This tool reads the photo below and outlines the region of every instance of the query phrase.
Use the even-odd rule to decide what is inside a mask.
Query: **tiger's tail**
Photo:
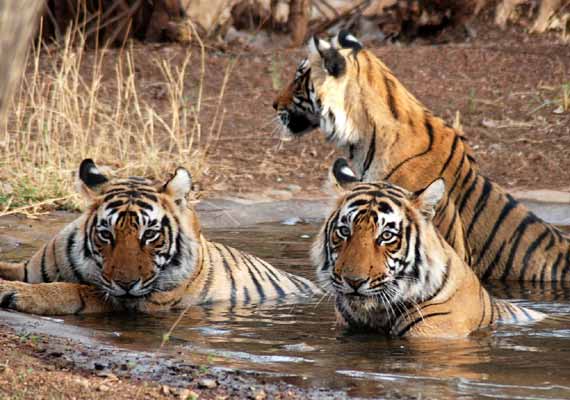
[[[493,302],[493,311],[495,315],[495,321],[503,323],[521,323],[536,322],[546,318],[546,314],[513,304],[508,301],[495,299]]]

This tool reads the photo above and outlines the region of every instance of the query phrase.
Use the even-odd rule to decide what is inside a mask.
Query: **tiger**
[[[481,174],[475,158],[462,133],[431,112],[407,90],[386,65],[347,31],[341,31],[331,43],[315,37],[310,41],[308,58],[297,72],[295,80],[278,95],[274,107],[286,127],[295,125],[297,116],[315,110],[319,117],[319,126],[328,140],[345,150],[361,182],[386,181],[414,192],[441,176],[448,189],[437,209],[434,222],[444,237],[482,280],[546,282],[544,281],[570,281],[570,237],[539,218],[497,184]],[[317,119],[314,115],[301,117],[307,121]],[[296,105],[312,103],[312,107]]]
[[[426,187],[413,193],[387,182],[360,182],[345,159],[338,159],[333,166],[333,180],[340,194],[332,211],[322,226],[312,248],[312,261],[321,287],[334,295],[338,325],[350,329],[365,330],[393,337],[464,337],[479,329],[486,328],[500,322],[526,323],[541,320],[546,315],[492,297],[483,286],[471,267],[453,250],[433,223],[437,205],[445,194],[445,184],[443,178],[438,178]]]
[[[79,191],[88,205],[82,215],[65,227],[28,260],[20,263],[0,262],[0,307],[41,315],[54,315],[100,313],[118,311],[151,313],[163,310],[179,309],[198,304],[225,302],[230,306],[255,304],[288,296],[307,297],[320,293],[318,287],[307,279],[279,270],[259,258],[225,245],[207,240],[202,233],[199,220],[190,197],[192,189],[192,176],[181,166],[165,181],[155,181],[144,177],[108,178],[90,158],[81,162],[78,173]]]

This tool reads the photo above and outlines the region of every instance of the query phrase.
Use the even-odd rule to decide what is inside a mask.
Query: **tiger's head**
[[[436,206],[445,191],[443,180],[438,179],[422,191],[413,193],[388,183],[360,183],[344,159],[338,159],[333,166],[333,178],[342,195],[333,211],[326,220],[313,246],[312,258],[320,284],[328,292],[335,295],[337,311],[349,325],[376,328],[383,327],[409,304],[417,304],[431,297],[440,286],[445,274],[447,259],[441,239],[432,222]]]
[[[316,101],[314,88],[311,79],[311,69],[308,59],[304,59],[298,65],[295,74],[294,80],[287,85],[278,95],[273,103],[273,107],[276,111],[280,121],[284,128],[291,134],[295,136],[301,136],[319,127],[320,119],[320,113],[317,101]]]
[[[89,158],[80,164],[79,175],[80,191],[89,205],[84,215],[82,253],[85,260],[77,260],[76,264],[87,281],[100,287],[111,299],[140,299],[157,291],[164,292],[175,288],[192,275],[199,258],[200,228],[197,216],[186,202],[192,185],[191,176],[185,168],[178,168],[170,178],[161,183],[138,177],[108,179]]]

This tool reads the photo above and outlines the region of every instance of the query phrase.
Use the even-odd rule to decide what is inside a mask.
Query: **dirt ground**
[[[484,19],[475,25],[479,37],[469,42],[440,45],[416,44],[409,46],[388,45],[373,48],[409,89],[435,113],[452,122],[458,113],[466,135],[485,174],[509,189],[553,189],[570,191],[570,112],[558,112],[564,85],[570,85],[570,47],[551,35],[529,36],[513,26],[503,33]],[[298,60],[303,56],[305,50],[283,50],[223,49],[213,46],[208,48],[206,63],[207,78],[205,89],[203,123],[206,128],[215,111],[216,101],[228,63],[237,60],[225,92],[223,129],[211,152],[200,184],[207,196],[226,196],[285,198],[319,196],[330,165],[338,153],[318,131],[294,141],[281,142],[271,105],[276,90],[290,79]],[[245,397],[264,399],[266,392],[235,393],[222,386],[212,389],[201,389],[196,381],[183,392],[151,383],[83,370],[61,359],[53,350],[51,339],[22,336],[0,325],[0,398],[78,398],[208,398]],[[167,101],[158,81],[155,59],[165,59],[175,64],[183,59],[186,49],[178,45],[151,45],[135,44],[139,85],[144,88],[143,97],[157,108]],[[191,88],[199,79],[199,64],[192,69],[187,85]],[[297,391],[280,393],[285,398],[303,397]]]
[[[239,373],[212,370],[207,366],[190,365],[181,360],[173,360],[167,364],[150,356],[124,356],[122,364],[116,361],[123,355],[115,351],[62,338],[13,331],[2,327],[0,334],[0,399],[181,399],[185,400],[206,399],[224,399],[233,398],[263,400],[267,398],[293,400],[310,396],[314,398],[315,394],[284,383],[267,383]],[[144,372],[134,372],[137,363],[144,364]],[[318,397],[326,395],[335,395],[331,392],[316,391]]]
[[[474,26],[479,33],[478,38],[470,42],[434,46],[417,43],[408,47],[390,45],[373,49],[408,88],[436,114],[452,123],[459,113],[465,134],[474,150],[482,172],[508,189],[547,189],[570,190],[570,112],[558,113],[563,85],[570,85],[570,46],[559,42],[555,36],[529,36],[514,26],[503,32],[484,18]],[[241,53],[227,90],[225,100],[226,112],[223,133],[210,158],[203,186],[206,191],[221,195],[227,192],[278,195],[288,197],[287,190],[297,197],[319,193],[327,175],[327,170],[340,152],[324,140],[322,133],[317,130],[299,139],[281,143],[271,107],[276,87],[283,85],[292,78],[296,64],[304,54],[304,50],[273,50]],[[208,62],[208,76],[215,88],[219,86],[229,54],[214,52]]]

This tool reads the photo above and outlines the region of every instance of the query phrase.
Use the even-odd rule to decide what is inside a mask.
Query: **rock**
[[[110,387],[103,384],[102,384],[97,387],[97,391],[104,392],[108,392],[110,389]]]
[[[94,369],[100,371],[104,369],[105,369],[106,366],[100,363],[96,362],[94,364]]]
[[[565,111],[563,106],[561,104],[560,106],[553,110],[552,112],[555,114],[563,114],[564,112]]]
[[[266,393],[263,389],[259,389],[253,393],[253,399],[256,400],[264,400],[267,398],[267,394]]]
[[[183,400],[192,400],[197,399],[199,398],[199,394],[195,392],[185,388],[184,389],[180,389],[178,393],[178,399]]]
[[[302,190],[302,187],[298,185],[294,184],[291,184],[287,185],[287,190],[292,191],[290,192],[296,193]]]
[[[116,375],[110,372],[100,372],[102,373],[98,373],[97,376],[104,378],[110,381],[118,381],[119,379]]]
[[[199,381],[198,382],[198,387],[202,388],[213,389],[217,387],[218,385],[216,381],[212,379],[208,379],[206,378]]]
[[[83,388],[88,389],[90,385],[88,380],[84,378],[80,377],[78,377],[74,379],[74,382]]]
[[[162,385],[160,390],[162,394],[167,396],[170,395],[171,391],[171,389],[166,385]]]

